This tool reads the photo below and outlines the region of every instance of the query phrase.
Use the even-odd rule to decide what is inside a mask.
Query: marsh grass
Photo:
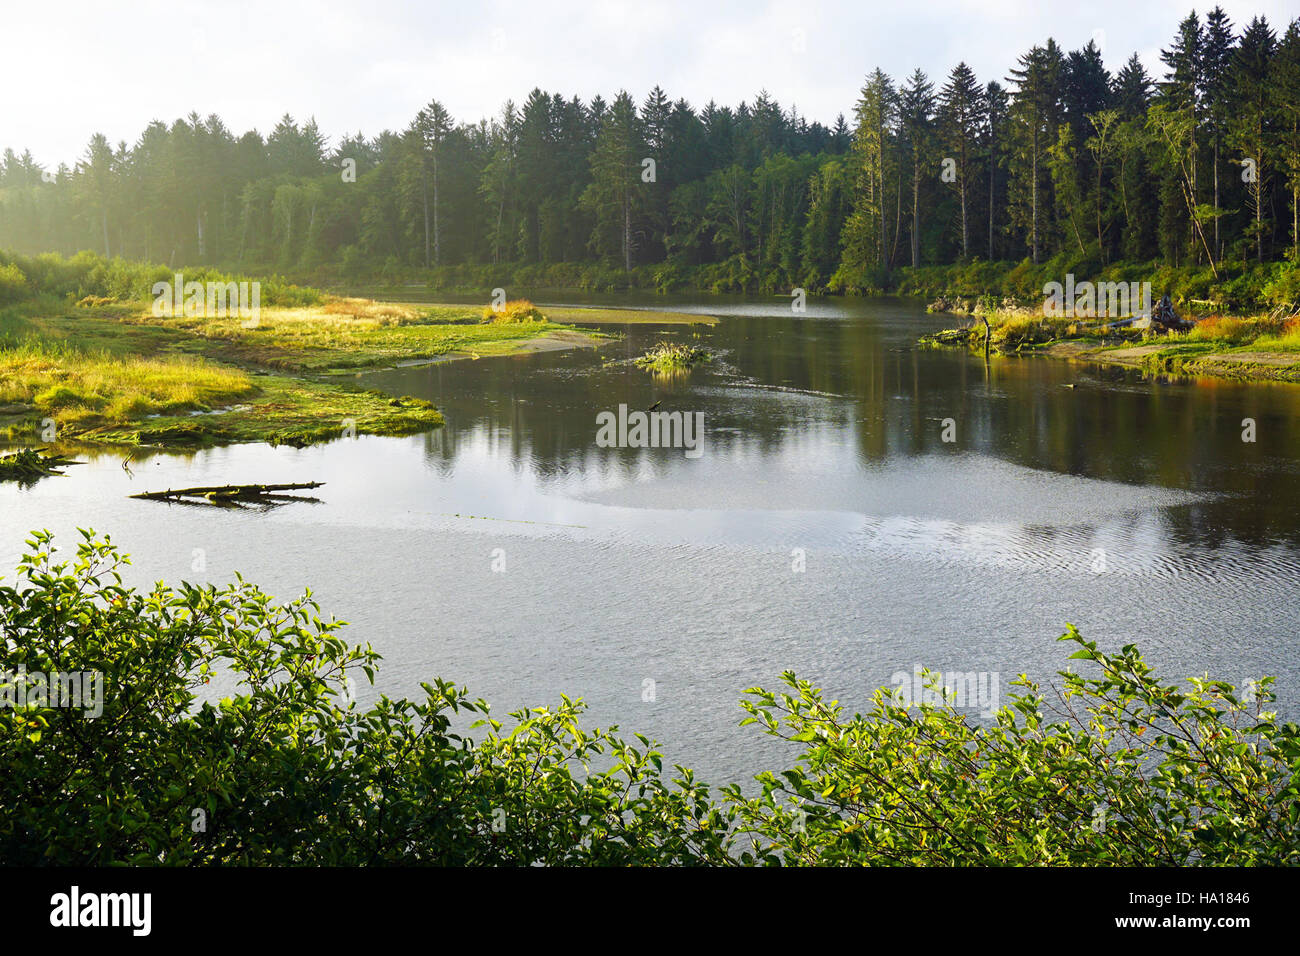
[[[262,307],[257,318],[188,316],[156,317],[144,309],[122,320],[137,329],[162,329],[181,332],[208,344],[207,352],[221,358],[283,370],[316,372],[367,367],[400,361],[432,358],[454,352],[494,355],[514,351],[522,341],[566,328],[541,320],[519,321],[503,324],[480,322],[474,306],[410,306],[357,300],[339,300],[322,306],[286,308]]]
[[[569,331],[569,327],[534,318],[499,324],[481,322],[477,306],[385,303],[353,298],[335,298],[316,305],[263,306],[255,320],[236,315],[155,317],[148,302],[66,301],[38,296],[0,310],[0,437],[30,439],[41,433],[43,418],[57,422],[59,438],[120,444],[204,445],[252,441],[300,445],[342,437],[346,421],[356,434],[405,435],[436,428],[443,418],[429,403],[292,377],[300,373],[332,373],[460,353],[477,357],[511,354],[530,339]],[[265,374],[273,368],[289,374]]]
[[[1248,346],[1257,351],[1300,351],[1300,316],[1285,318],[1263,317],[1234,317],[1215,314],[1203,318],[1191,329],[1179,336],[1170,337],[1190,342],[1202,342],[1233,348]]]
[[[37,416],[52,418],[61,426],[120,423],[146,415],[202,411],[249,396],[255,389],[246,373],[184,356],[151,358],[82,351],[66,343],[27,341],[17,347],[0,350],[0,405],[28,405]]]
[[[546,322],[548,318],[530,300],[524,299],[506,301],[499,309],[489,305],[482,310],[483,322],[497,325],[508,325],[512,324]]]
[[[351,427],[358,434],[407,435],[442,425],[443,418],[431,403],[344,386],[305,381],[267,374],[254,379],[245,372],[192,357],[147,358],[83,352],[65,344],[32,342],[0,352],[0,408],[24,410],[8,425],[0,421],[0,433],[15,438],[36,435],[41,419],[52,418],[59,424],[59,437],[117,444],[198,445],[256,441],[299,446],[343,437]]]
[[[1239,317],[1216,314],[1199,319],[1191,329],[1159,336],[1157,340],[1168,342],[1170,346],[1200,344],[1206,347],[1192,351],[1249,349],[1259,351],[1300,351],[1300,316],[1281,318],[1262,316]],[[991,330],[991,346],[999,351],[1012,351],[1066,339],[1078,341],[1094,338],[1099,334],[1096,327],[1107,320],[1042,316],[1030,311],[1002,311],[988,313]],[[961,330],[952,330],[925,337],[921,344],[929,345],[964,342],[975,348],[982,348],[984,333],[982,322],[976,320]],[[1103,332],[1104,338],[1131,341],[1153,338],[1149,333],[1120,328]]]
[[[353,323],[373,323],[372,327],[383,327],[421,322],[424,318],[418,310],[398,303],[377,302],[373,300],[354,298],[340,298],[329,301],[318,310],[324,314],[350,318]],[[296,313],[310,313],[313,320],[319,321],[319,314],[314,310],[291,310]]]
[[[203,446],[245,442],[260,442],[298,447],[345,438],[350,434],[400,436],[426,431],[444,424],[442,414],[428,401],[407,397],[395,398],[384,393],[347,386],[305,381],[285,376],[270,375],[257,378],[257,391],[250,404],[239,404],[218,415],[167,415],[95,430],[83,436],[98,441],[120,444]]]
[[[1063,338],[1088,334],[1084,326],[1089,324],[1074,318],[1046,317],[1037,312],[1023,311],[988,312],[990,347],[998,351],[1011,351],[1043,344]],[[982,349],[985,341],[984,323],[977,318],[961,329],[946,330],[923,337],[920,344],[929,347],[964,343],[974,349]]]

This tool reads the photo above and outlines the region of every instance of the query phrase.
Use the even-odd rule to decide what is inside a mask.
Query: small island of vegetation
[[[661,341],[635,360],[635,364],[640,368],[663,374],[668,374],[687,371],[697,365],[710,359],[710,354],[707,350],[681,343]]]

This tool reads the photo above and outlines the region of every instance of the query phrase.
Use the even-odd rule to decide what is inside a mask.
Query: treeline
[[[700,111],[655,87],[639,106],[628,93],[584,102],[535,89],[520,107],[510,101],[495,118],[460,124],[434,99],[402,131],[349,135],[332,147],[315,124],[284,117],[265,139],[255,130],[236,136],[216,115],[150,124],[133,146],[95,135],[77,166],[45,171],[30,154],[6,150],[0,168],[0,246],[29,252],[91,248],[111,257],[345,278],[433,276],[485,266],[528,270],[568,263],[580,281],[613,287],[652,268],[657,288],[687,282],[712,289],[864,291],[888,287],[898,267],[1028,259],[1035,266],[1065,255],[1098,270],[1120,260],[1206,268],[1215,281],[1226,267],[1296,258],[1300,237],[1300,19],[1277,31],[1261,16],[1239,30],[1218,7],[1203,19],[1190,13],[1163,52],[1164,77],[1152,78],[1134,55],[1112,76],[1094,42],[1068,53],[1051,39],[1021,55],[1005,79],[981,82],[964,62],[938,82],[918,70],[899,83],[877,69],[868,78],[851,117],[824,127],[763,94],[734,108],[710,103]]]

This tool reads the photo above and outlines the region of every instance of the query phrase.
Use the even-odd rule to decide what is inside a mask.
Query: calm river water
[[[135,459],[128,474],[114,452],[26,489],[0,484],[0,573],[9,579],[27,530],[48,527],[70,546],[78,525],[106,532],[134,558],[128,581],[230,580],[236,570],[284,600],[311,586],[324,609],[352,623],[344,634],[383,653],[377,690],[414,696],[420,681],[441,674],[505,711],[582,696],[594,722],[656,737],[667,757],[720,784],[791,764],[791,751],[740,721],[739,696],[755,683],[773,687],[788,668],[824,687],[851,711],[865,707],[873,690],[915,667],[999,675],[1003,702],[1017,673],[1050,679],[1070,651],[1055,640],[1069,621],[1106,647],[1135,642],[1169,678],[1209,673],[1235,683],[1273,673],[1284,715],[1300,714],[1300,429],[1300,386],[1150,380],[1131,372],[1041,358],[1002,358],[912,349],[916,336],[946,323],[908,300],[815,300],[798,316],[784,298],[566,297],[551,304],[605,301],[720,316],[717,326],[619,327],[627,338],[587,349],[379,371],[357,377],[364,385],[432,399],[446,413],[447,427],[420,437],[343,440],[307,449],[243,446]],[[704,413],[704,451],[597,447],[597,413],[658,402],[661,410]],[[263,513],[129,500],[133,492],[188,485],[323,480],[319,504],[294,504]],[[661,381],[625,362],[664,337],[714,349],[716,360],[682,378]],[[1242,418],[1255,419],[1257,442],[1242,442]]]

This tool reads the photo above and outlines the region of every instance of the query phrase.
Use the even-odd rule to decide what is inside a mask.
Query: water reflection
[[[557,493],[585,493],[593,485],[671,481],[682,506],[719,496],[716,485],[758,480],[747,466],[760,460],[770,476],[770,508],[824,491],[836,507],[851,506],[875,515],[879,487],[856,496],[845,491],[881,466],[917,458],[990,457],[1036,471],[1103,481],[1091,506],[1100,515],[1114,510],[1118,484],[1187,492],[1166,515],[1168,533],[1184,545],[1214,549],[1235,541],[1259,546],[1300,541],[1300,513],[1294,493],[1300,460],[1300,436],[1291,425],[1300,409],[1300,386],[1150,379],[1135,372],[1056,360],[919,351],[911,347],[919,331],[943,322],[901,301],[813,305],[829,316],[788,316],[768,304],[738,303],[712,309],[728,318],[718,326],[661,330],[627,326],[625,340],[600,350],[472,363],[447,363],[365,375],[368,384],[431,399],[447,412],[448,427],[427,439],[430,459],[447,476],[467,441],[530,474]],[[663,410],[704,411],[708,438],[706,461],[695,464],[665,450],[607,450],[594,447],[595,415],[618,407],[647,408],[657,401]],[[979,496],[982,510],[1013,521],[1019,508],[1060,519],[1046,484],[1047,501],[1026,501],[1015,484],[975,486],[953,473],[888,503],[902,513],[930,510],[940,500]],[[714,351],[719,358],[682,378],[662,381],[621,361],[664,337],[689,339]],[[1242,422],[1254,418],[1259,441],[1242,442]],[[943,442],[944,420],[952,419],[956,442]]]
[[[125,472],[120,453],[85,454],[88,465],[26,489],[0,484],[0,574],[8,574],[30,528],[51,527],[69,545],[78,526],[106,531],[135,557],[127,581],[229,580],[237,570],[283,599],[310,585],[324,608],[352,622],[348,639],[373,642],[385,659],[376,693],[411,694],[435,674],[464,683],[503,710],[581,695],[592,705],[592,721],[645,732],[663,743],[669,761],[697,767],[706,780],[730,780],[789,762],[780,747],[737,725],[739,693],[793,668],[854,709],[900,669],[984,671],[1049,678],[1064,662],[1054,639],[1068,620],[1106,647],[1136,641],[1164,674],[1212,673],[1234,681],[1275,673],[1282,714],[1295,717],[1300,691],[1294,624],[1300,590],[1300,509],[1296,508],[1300,387],[1146,380],[1135,373],[1048,360],[915,351],[915,336],[945,322],[904,301],[815,301],[798,317],[781,300],[650,300],[644,304],[724,315],[716,327],[627,328],[627,337],[602,348],[430,365],[365,374],[362,383],[436,401],[447,427],[411,438],[346,440],[304,449],[249,446],[137,457]],[[658,402],[662,410],[705,413],[706,453],[692,460],[679,449],[609,449],[596,446],[597,413]],[[294,504],[265,513],[175,507],[126,497],[143,490],[213,484],[322,481],[319,505]],[[626,363],[659,338],[687,340],[715,351],[717,359],[682,378],[660,380]],[[1241,442],[1242,418],[1256,419],[1258,442]],[[493,549],[508,553],[508,572],[492,572]],[[640,699],[645,678],[658,681],[658,701]],[[795,550],[806,554],[806,571],[791,569]],[[941,441],[950,417],[957,441]]]

